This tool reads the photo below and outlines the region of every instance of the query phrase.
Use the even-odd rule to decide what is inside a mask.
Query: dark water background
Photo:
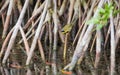
[[[27,67],[25,66],[26,58],[27,58],[25,54],[22,50],[19,49],[19,47],[14,47],[12,51],[11,52],[10,57],[8,61],[8,62],[10,62],[5,65],[3,65],[0,63],[1,64],[0,67],[0,75],[53,75],[52,70],[52,68],[50,64],[46,64],[41,61],[41,58],[39,52],[38,55],[37,53],[38,57],[33,58],[32,63],[29,67],[27,65]],[[110,58],[109,60],[110,56],[110,52],[109,51],[111,50],[105,50],[103,51],[102,51],[101,55],[101,59],[99,64],[99,68],[97,69],[92,68],[91,65],[92,67],[94,62],[95,56],[94,52],[93,51],[93,56],[89,55],[85,56],[87,57],[91,60],[86,60],[84,59],[81,64],[81,65],[76,66],[75,71],[73,71],[71,75],[109,75],[110,69]],[[70,63],[70,61],[74,52],[73,47],[72,49],[70,45],[67,52],[67,57],[66,61],[68,62],[64,63],[64,62],[62,58],[63,58],[63,45],[60,45],[57,50],[58,50],[57,53],[57,58],[56,62],[57,68],[57,75],[66,75],[68,74],[64,74],[60,71],[69,63]],[[118,47],[116,51],[116,75],[120,75],[120,47]],[[2,45],[2,39],[1,37],[2,33],[2,29],[3,29],[1,25],[0,30],[0,49]],[[106,51],[106,53],[107,61],[105,61],[104,53],[102,52]],[[50,48],[45,45],[44,48],[47,51],[49,49]],[[48,58],[48,53],[46,52],[45,57]],[[88,52],[85,52],[89,54],[89,50]],[[50,60],[52,59],[48,59],[46,60]],[[12,65],[14,66],[11,66]],[[15,66],[16,65],[18,66]]]

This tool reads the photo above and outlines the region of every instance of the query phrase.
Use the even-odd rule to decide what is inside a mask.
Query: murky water
[[[46,60],[49,61],[44,63],[43,60],[42,62],[40,55],[39,57],[39,53],[37,57],[35,56],[34,55],[31,63],[30,66],[25,66],[26,58],[27,57],[24,52],[17,47],[14,47],[11,52],[9,59],[7,62],[9,62],[5,65],[1,65],[0,68],[0,75],[54,75],[52,69],[52,64],[54,63],[49,62],[53,59],[49,59],[49,58],[46,53]],[[68,53],[67,51],[68,54],[66,56],[66,62],[67,60],[66,64],[63,59],[63,55],[62,50],[63,50],[63,46],[62,46],[58,48],[57,58],[56,62],[57,68],[57,75],[65,75],[67,74],[63,74],[62,71],[62,70],[64,67],[65,66],[69,63],[71,58],[72,58],[73,50],[68,49]],[[81,71],[82,70],[78,70],[71,72],[71,74],[69,75],[80,75]],[[85,72],[86,74],[84,75],[90,75],[88,71],[87,73]]]
[[[9,62],[5,65],[0,65],[0,75],[54,75],[52,71],[52,66],[51,59],[52,61],[51,56],[53,56],[47,53],[52,53],[47,51],[50,51],[50,48],[46,46],[44,46],[46,62],[43,62],[41,59],[41,57],[39,53],[40,52],[36,52],[38,56],[33,56],[32,62],[30,66],[28,67],[25,66],[26,59],[27,57],[23,50],[22,50],[18,47],[14,47],[11,52],[9,60],[6,62]],[[110,57],[109,49],[106,54],[107,58],[106,60],[104,56],[103,54],[104,53],[102,53],[100,62],[99,67],[98,69],[94,69],[93,67],[95,56],[96,55],[91,56],[89,55],[85,57],[87,57],[91,60],[84,59],[81,64],[82,65],[77,65],[75,69],[75,71],[71,72],[72,73],[68,75],[109,75],[110,67],[109,68],[110,64],[109,55]],[[74,50],[70,45],[67,51],[66,59],[66,63],[63,59],[63,47],[62,45],[60,46],[59,47],[57,51],[57,58],[56,62],[57,68],[57,75],[66,75],[68,74],[63,74],[61,70],[69,63],[70,63],[70,61],[74,52]],[[120,50],[118,50],[120,49],[116,50],[116,75],[120,75],[120,60],[119,56]],[[2,26],[0,29],[0,41],[2,41],[1,37],[2,31]],[[1,43],[3,42],[0,42],[0,46],[1,48]]]
[[[10,59],[12,59],[7,61],[10,62],[5,65],[6,66],[2,65],[0,67],[0,75],[54,75],[52,71],[52,63],[50,62],[44,63],[41,61],[41,57],[40,59],[36,58],[33,58],[31,65],[29,67],[27,66],[26,68],[25,63],[26,59],[26,55],[19,50],[17,50],[17,54],[13,49],[10,56]],[[77,65],[75,69],[75,71],[71,72],[71,74],[68,75],[72,75],[109,75],[110,69],[110,68],[109,65],[110,67],[109,58],[108,61],[105,61],[104,56],[101,57],[101,59],[98,69],[94,69],[93,67],[94,61],[94,54],[93,56],[87,55],[87,59],[86,57],[82,62],[81,65]],[[57,75],[67,75],[69,74],[63,74],[61,70],[69,63],[73,53],[69,51],[68,50],[67,61],[65,64],[62,58],[63,57],[62,54],[61,49],[62,51],[63,47],[60,47],[58,51],[61,51],[57,53],[60,53],[57,55],[57,59],[56,62],[57,60],[56,66],[57,64]],[[117,56],[116,64],[117,62],[116,69],[116,75],[119,75],[120,73],[119,59]],[[109,57],[109,53],[107,56]],[[119,54],[119,51],[118,52]],[[118,57],[118,54],[117,55]]]
[[[20,50],[16,50],[18,51],[17,54],[14,50],[11,52],[10,59],[8,62],[10,62],[6,64],[8,65],[3,66],[3,64],[0,68],[0,75],[54,75],[52,71],[52,64],[51,62],[45,63],[43,63],[40,59],[34,58],[33,59],[31,64],[28,68],[28,65],[26,68],[25,63],[26,59],[26,55],[23,54],[25,53],[21,53]],[[82,65],[77,66],[75,71],[71,72],[71,74],[67,73],[69,74],[64,74],[63,74],[61,70],[65,67],[63,66],[65,66],[71,61],[68,61],[69,59],[72,59],[69,57],[72,57],[72,52],[70,56],[70,52],[67,57],[68,60],[67,59],[67,62],[65,64],[62,58],[62,53],[60,54],[58,54],[57,58],[56,62],[57,60],[56,66],[57,64],[57,75],[66,75],[70,74],[68,75],[94,75],[99,73],[96,73],[97,71],[93,69],[91,70],[90,71],[91,67],[89,66],[93,64],[89,63],[85,63],[85,62],[89,62],[89,60],[85,61],[81,63]],[[105,69],[101,70],[100,68],[99,72],[104,73],[99,75],[106,75],[105,71],[106,73]],[[59,48],[59,49],[63,49],[63,47]],[[58,50],[60,51],[62,50]],[[94,72],[91,72],[92,71]]]

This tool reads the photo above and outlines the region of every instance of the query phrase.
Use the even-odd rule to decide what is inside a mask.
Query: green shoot
[[[91,18],[88,22],[87,20],[86,24],[92,24],[96,25],[96,29],[98,30],[102,28],[107,24],[108,20],[110,17],[110,13],[113,12],[114,7],[111,3],[109,4],[105,4],[104,7],[99,9],[99,13],[97,17],[93,18]],[[118,12],[117,10],[116,13]]]

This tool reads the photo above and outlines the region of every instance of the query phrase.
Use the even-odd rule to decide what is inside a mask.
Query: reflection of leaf
[[[65,25],[62,29],[62,33],[66,34],[67,33],[71,31],[72,27],[72,25],[70,24]]]

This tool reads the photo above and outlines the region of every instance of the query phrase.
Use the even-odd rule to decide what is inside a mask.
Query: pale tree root
[[[64,70],[67,70],[72,71],[76,65],[77,62],[79,58],[78,56],[74,55],[72,60],[71,63],[69,63],[66,67],[65,65]]]

